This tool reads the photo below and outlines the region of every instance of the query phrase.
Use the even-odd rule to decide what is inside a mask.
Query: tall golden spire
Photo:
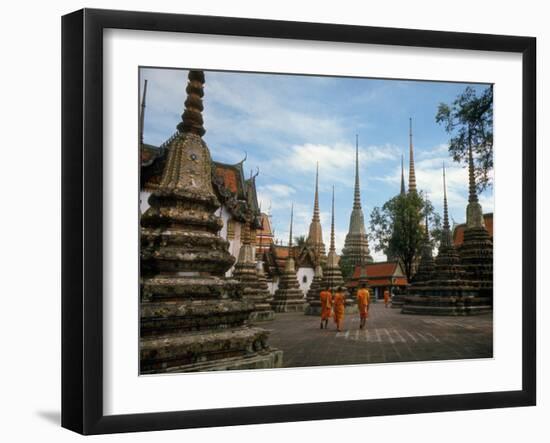
[[[473,156],[472,149],[469,145],[468,154],[469,178],[469,200],[468,198],[469,203],[477,203],[478,201],[477,190],[476,192],[475,174]]]
[[[410,125],[409,130],[409,188],[409,192],[417,192],[416,186],[416,182],[414,162],[413,134],[412,133],[412,117],[409,120]]]
[[[292,247],[292,239],[293,221],[293,204],[292,202],[291,209],[290,223],[289,236],[289,256],[291,255]]]
[[[405,187],[404,170],[404,162],[403,153],[401,156],[401,185],[400,194],[402,195],[406,193]]]
[[[320,220],[319,200],[318,191],[319,166],[319,162],[317,162],[316,171],[315,189],[314,202],[314,210],[313,215],[312,222],[319,222]]]
[[[361,209],[360,187],[359,178],[359,163],[358,140],[358,134],[356,134],[356,147],[355,170],[355,177],[354,198],[353,209]]]
[[[335,221],[334,213],[335,215],[334,204],[334,186],[333,184],[332,191],[332,205],[331,224],[330,245],[329,251],[331,252],[335,252],[335,224],[334,219]]]
[[[468,227],[483,227],[484,225],[483,211],[478,199],[475,178],[475,174],[473,154],[471,146],[469,146],[468,153],[468,162],[469,184],[469,192],[468,203],[466,211],[466,222]]]
[[[444,209],[442,244],[445,246],[451,246],[451,235],[449,222],[448,209],[447,193],[446,180],[445,166],[443,162],[443,182],[444,200],[444,204],[443,211]]]
[[[316,260],[318,261],[325,256],[325,246],[323,240],[322,229],[320,221],[319,196],[318,184],[319,182],[319,163],[317,163],[315,183],[314,204],[313,214],[309,229],[308,235],[306,241],[307,245],[315,251]]]

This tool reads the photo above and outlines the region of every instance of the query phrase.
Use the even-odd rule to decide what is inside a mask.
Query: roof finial
[[[361,209],[360,191],[359,176],[359,161],[358,138],[358,134],[356,134],[356,148],[355,171],[355,178],[354,199],[353,208],[356,209]]]
[[[478,198],[476,189],[475,174],[473,155],[472,148],[470,144],[468,151],[468,155],[469,177],[469,200],[468,198],[469,203],[478,203]]]
[[[404,157],[402,153],[401,158],[401,185],[400,194],[402,195],[406,193],[405,187],[404,170]]]
[[[320,220],[319,200],[318,191],[319,166],[319,162],[317,162],[316,173],[315,188],[314,203],[313,222],[319,222]]]
[[[333,184],[332,191],[332,207],[331,224],[330,245],[330,249],[328,250],[334,252],[335,250],[335,225],[334,218],[335,220],[334,213],[335,215],[334,206],[334,186]]]
[[[144,125],[146,101],[147,85],[148,80],[146,78],[144,81],[144,86],[141,105],[140,119],[139,136],[140,146],[143,145],[144,141]]]
[[[409,136],[409,155],[410,159],[409,164],[409,193],[416,192],[416,182],[414,162],[413,134],[412,133],[412,117],[409,120],[410,125]]]
[[[204,95],[204,90],[203,88],[205,81],[204,71],[190,70],[188,76],[188,83],[186,88],[187,98],[185,101],[185,109],[182,118],[182,122],[179,123],[177,127],[178,131],[185,133],[193,133],[203,137],[206,131],[203,126],[203,119],[202,114],[203,108],[202,98]]]

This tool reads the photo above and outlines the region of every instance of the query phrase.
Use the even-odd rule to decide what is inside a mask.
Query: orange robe
[[[390,299],[390,294],[388,290],[385,290],[384,293],[384,302],[386,306],[389,303]]]
[[[360,315],[360,318],[367,318],[368,312],[368,307],[370,296],[368,289],[364,288],[362,288],[357,291],[357,297],[358,307]]]
[[[321,320],[326,320],[330,318],[332,309],[332,295],[330,291],[321,291],[320,293],[321,309]]]
[[[345,308],[345,298],[343,293],[339,292],[338,292],[334,295],[333,299],[334,319],[336,323],[342,322],[344,318]]]

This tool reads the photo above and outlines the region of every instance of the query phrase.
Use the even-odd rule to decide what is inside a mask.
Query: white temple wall
[[[276,277],[272,280],[274,281],[267,281],[269,293],[272,295],[275,293],[279,286],[279,279],[280,278]]]
[[[148,199],[151,194],[151,192],[147,191],[140,191],[139,196],[139,203],[140,215],[144,213],[150,206],[148,202]]]
[[[297,271],[297,277],[299,284],[300,288],[304,294],[304,296],[307,294],[315,273],[314,269],[310,267],[300,267]]]

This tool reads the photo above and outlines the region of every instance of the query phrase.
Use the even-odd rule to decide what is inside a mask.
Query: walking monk
[[[329,287],[327,286],[320,292],[321,310],[321,322],[320,327],[321,329],[325,328],[326,329],[328,325],[328,321],[331,315],[332,307],[332,295]]]
[[[362,283],[360,287],[357,292],[357,297],[358,307],[360,315],[360,329],[363,329],[365,327],[366,321],[368,314],[368,307],[370,299],[370,295],[365,283]]]
[[[386,288],[384,291],[384,300],[385,308],[387,308],[391,298],[389,290]]]
[[[333,298],[333,302],[334,320],[336,324],[338,332],[341,332],[341,327],[343,323],[345,310],[345,301],[344,288],[340,286],[336,291]]]

